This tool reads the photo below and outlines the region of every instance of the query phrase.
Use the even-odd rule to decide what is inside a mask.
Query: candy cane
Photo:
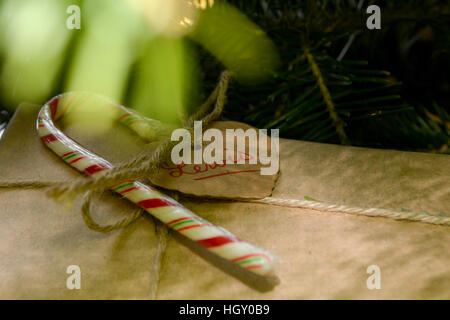
[[[110,189],[136,204],[171,228],[197,243],[213,253],[257,274],[264,275],[271,273],[275,263],[274,255],[262,249],[243,241],[226,230],[216,226],[195,214],[173,199],[159,192],[153,188],[139,181],[129,180],[110,187]],[[82,147],[67,136],[55,126],[54,121],[64,116],[71,110],[92,97],[84,93],[74,93],[61,94],[53,98],[43,106],[39,113],[37,124],[38,132],[44,144],[67,163],[79,171],[93,177],[100,175],[113,167],[109,162]],[[143,117],[124,107],[108,101],[107,103],[118,110],[118,120],[129,127],[140,135],[150,140],[154,138],[164,130],[164,126],[158,121]]]

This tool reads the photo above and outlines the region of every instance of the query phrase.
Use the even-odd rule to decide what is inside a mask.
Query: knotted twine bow
[[[160,166],[167,160],[173,147],[177,142],[171,140],[167,136],[152,153],[145,152],[115,167],[99,177],[89,179],[81,178],[77,181],[57,183],[49,188],[48,195],[60,201],[71,203],[77,194],[85,192],[84,201],[82,208],[82,215],[85,222],[88,227],[93,230],[104,233],[123,228],[138,219],[142,214],[144,210],[140,209],[130,216],[112,225],[100,226],[92,219],[89,210],[93,192],[98,191],[102,192],[110,188],[109,187],[125,180],[138,179],[151,176],[157,173]],[[231,72],[226,70],[220,76],[217,86],[204,103],[200,106],[199,110],[192,115],[183,123],[183,127],[192,133],[193,129],[194,121],[202,121],[203,126],[207,126],[210,122],[216,120],[221,114],[225,104],[226,94],[232,74]],[[210,109],[214,103],[214,109]]]
[[[172,148],[177,142],[172,140],[168,137],[163,139],[155,150],[149,153],[144,151],[140,154],[127,161],[120,164],[105,172],[102,176],[85,178],[79,178],[74,181],[53,182],[36,180],[8,181],[0,181],[0,188],[48,188],[47,195],[69,206],[73,203],[75,197],[80,193],[84,193],[84,199],[82,207],[82,216],[84,221],[89,228],[98,232],[107,233],[127,226],[139,218],[142,214],[143,210],[139,209],[130,216],[111,225],[100,226],[92,218],[90,212],[90,206],[92,198],[94,192],[103,192],[109,189],[109,186],[128,180],[147,178],[157,173],[160,166],[167,160]],[[191,132],[191,138],[193,135],[193,126],[195,121],[201,121],[205,127],[211,122],[217,119],[222,113],[225,103],[227,90],[233,73],[225,69],[221,74],[217,85],[211,94],[195,113],[183,122],[183,127]]]

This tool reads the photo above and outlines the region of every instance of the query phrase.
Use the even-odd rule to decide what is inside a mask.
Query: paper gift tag
[[[190,160],[176,163],[172,161],[162,166],[158,174],[151,178],[151,182],[158,186],[192,195],[206,197],[242,199],[259,198],[270,196],[277,180],[279,168],[278,145],[278,138],[271,139],[261,131],[243,123],[230,121],[212,122],[212,124],[202,134],[194,129],[194,142],[190,150]],[[229,135],[241,128],[248,136],[241,141],[235,136],[227,137],[227,128]],[[211,133],[210,129],[215,129],[215,134],[221,134],[222,143],[217,144],[216,138],[210,138]],[[223,160],[213,162],[207,159],[208,155],[216,156],[215,150],[219,151],[217,155]],[[175,147],[172,153],[184,155],[183,152],[175,152],[181,148],[182,138],[179,145]],[[194,163],[196,155],[202,163]],[[222,155],[219,150],[222,146]],[[230,141],[234,141],[231,146]],[[268,155],[264,158],[260,156]]]

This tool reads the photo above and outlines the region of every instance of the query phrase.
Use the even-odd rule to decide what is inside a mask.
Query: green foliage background
[[[417,1],[413,0],[379,1],[345,0],[227,0],[263,30],[274,43],[280,58],[279,67],[270,73],[265,82],[235,80],[230,86],[224,119],[243,121],[261,128],[280,128],[280,137],[320,142],[383,148],[448,153],[450,125],[450,83],[449,79],[450,61],[450,6],[448,1],[432,0]],[[195,52],[196,61],[192,60],[192,68],[197,70],[191,81],[201,94],[182,97],[190,110],[202,101],[216,84],[219,73],[225,68],[214,55],[191,37],[186,39],[189,49]],[[83,29],[71,37],[64,54],[58,78],[50,93],[40,103],[63,91],[67,77],[85,31]],[[122,103],[130,106],[138,78],[146,77],[139,61],[134,61],[126,76]],[[380,5],[382,14],[382,30],[368,30],[366,26],[366,8],[371,4]],[[211,37],[225,39],[238,30],[224,28],[216,28]],[[0,95],[0,123],[6,123],[11,114]],[[245,61],[245,48],[234,47],[231,52],[237,61]],[[140,45],[124,41],[122,46],[129,46],[133,50],[141,50]],[[4,61],[0,53],[0,73]],[[84,1],[76,0],[77,5],[83,6]],[[226,0],[215,0],[216,5]]]
[[[246,121],[258,127],[280,128],[282,137],[330,143],[341,143],[362,146],[441,152],[448,152],[450,109],[449,66],[450,25],[449,4],[445,1],[365,1],[361,11],[353,1],[231,1],[265,30],[279,49],[282,65],[270,82],[256,86],[244,86],[236,83],[231,89],[226,115],[232,119]],[[305,58],[305,49],[311,54],[318,66],[327,88],[345,136],[340,135],[324,100],[324,96],[317,83],[317,77],[313,74],[310,61]],[[372,3],[380,5],[382,14],[382,30],[367,30],[365,8]],[[354,40],[341,61],[337,59],[351,36]],[[203,59],[210,61],[206,53]]]

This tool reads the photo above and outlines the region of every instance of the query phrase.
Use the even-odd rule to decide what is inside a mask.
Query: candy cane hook
[[[136,180],[129,180],[110,187],[110,189],[136,204],[174,230],[212,252],[250,271],[260,275],[267,275],[273,270],[275,263],[274,256],[269,252],[243,241],[228,231],[209,222],[195,214],[173,199],[161,193],[150,186]],[[86,93],[79,93],[73,92],[60,95],[53,98],[43,106],[39,113],[37,124],[38,133],[45,145],[68,164],[84,174],[94,177],[112,169],[112,164],[84,148],[68,137],[55,126],[54,122],[65,115],[73,109],[80,105],[80,100],[86,99]],[[118,120],[129,127],[141,136],[145,135],[149,138],[154,138],[158,131],[162,130],[162,124],[158,121],[143,117],[120,105],[108,102],[111,106],[119,111]]]

